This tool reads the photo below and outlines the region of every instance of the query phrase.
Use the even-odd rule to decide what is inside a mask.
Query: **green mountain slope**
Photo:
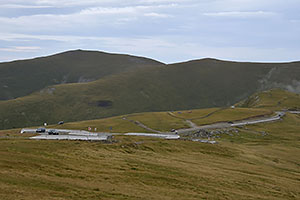
[[[278,89],[275,89],[271,90],[258,93],[256,93],[252,95],[248,98],[238,103],[237,106],[243,107],[258,108],[264,108],[272,110],[300,110],[300,94],[290,93],[292,92],[285,91]]]
[[[164,66],[160,65],[144,68],[139,68],[133,71],[120,74],[111,75],[96,81],[87,83],[67,84],[52,86],[28,96],[12,100],[0,102],[0,128],[5,129],[15,127],[23,127],[27,126],[38,125],[44,122],[55,123],[61,120],[68,121],[76,121],[101,118],[137,112],[184,110],[188,109],[225,106],[231,105],[258,91],[268,88],[279,87],[292,90],[296,90],[300,81],[300,63],[265,64],[229,62],[208,59],[194,61]]]
[[[150,65],[161,65],[162,63],[149,59],[145,58],[126,55],[114,54],[110,54],[102,52],[77,50],[75,51],[71,51],[51,56],[27,60],[17,61],[5,63],[0,63],[0,100],[6,100],[28,95],[33,92],[40,90],[50,85],[69,83],[88,82],[102,78],[109,75],[116,74],[126,71]]]

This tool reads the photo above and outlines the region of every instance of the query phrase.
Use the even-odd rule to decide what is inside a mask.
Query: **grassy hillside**
[[[213,145],[181,140],[175,141],[162,140],[150,138],[117,136],[115,139],[119,142],[110,144],[72,141],[32,141],[21,137],[9,138],[0,138],[0,199],[6,200],[15,199],[131,199],[247,199],[296,199],[300,198],[299,141],[300,119],[298,115],[288,114],[283,121],[272,123],[247,126],[247,129],[241,129],[238,135],[222,137],[217,145]],[[261,136],[260,131],[266,131],[269,135]]]
[[[262,115],[268,116],[273,114],[272,112],[266,109],[241,108],[239,109],[225,109],[212,108],[208,109],[199,109],[182,111],[174,112],[154,112],[138,113],[119,116],[101,119],[89,120],[65,123],[63,125],[51,124],[46,127],[50,128],[67,129],[87,130],[90,126],[93,132],[95,127],[98,132],[125,133],[132,132],[154,132],[141,127],[135,122],[137,121],[143,124],[152,129],[163,132],[168,132],[174,129],[179,129],[190,128],[190,124],[185,120],[190,120],[199,125],[210,124],[220,122],[224,122],[247,119],[254,117],[258,117]],[[0,130],[0,136],[6,133],[12,133],[14,132],[19,133],[21,129],[13,129],[9,130]],[[210,115],[204,115],[202,114],[212,110],[217,110],[217,112],[211,112]],[[193,118],[191,119],[191,115]]]
[[[229,108],[229,109],[220,110],[219,112],[215,112],[215,113],[205,118],[200,118],[198,119],[196,118],[192,120],[194,123],[200,126],[201,125],[209,124],[219,122],[221,122],[236,121],[249,118],[262,116],[267,115],[271,115],[272,113],[273,112],[265,109],[257,109],[241,108],[237,108],[233,109]]]
[[[291,110],[299,109],[300,95],[277,89],[270,90],[258,93],[235,105],[242,106],[244,107],[228,108],[216,108],[200,109],[162,112],[150,112],[130,114],[108,118],[75,122],[66,123],[62,125],[51,125],[48,127],[55,128],[72,129],[87,130],[88,127],[97,128],[97,131],[102,132],[122,133],[133,132],[152,132],[143,128],[142,128],[135,123],[136,121],[140,122],[150,128],[158,131],[167,132],[173,129],[180,129],[189,128],[190,126],[186,120],[190,120],[199,126],[221,122],[238,121],[255,117],[269,116],[274,115],[274,111],[279,111],[284,109]],[[253,100],[258,99],[257,96],[259,97],[259,101],[255,101],[255,105]]]
[[[211,113],[211,115],[203,117],[202,114],[213,109],[199,109],[187,111],[183,111],[178,112],[152,112],[132,114],[108,118],[102,119],[66,123],[62,125],[52,125],[49,127],[53,128],[72,129],[87,130],[88,127],[97,128],[97,131],[104,132],[120,133],[135,132],[152,132],[140,127],[135,123],[136,121],[140,122],[150,128],[155,130],[164,132],[168,132],[172,129],[182,129],[190,127],[186,120],[187,118],[180,118],[175,115],[181,116],[179,115],[187,116],[187,113],[194,115],[192,121],[198,125],[211,124],[213,123],[240,120],[263,115],[270,115],[273,113],[271,111],[264,109],[240,108],[235,109],[223,109],[216,112]]]
[[[278,89],[275,89],[267,91],[257,93],[253,95],[241,102],[236,105],[239,106],[244,107],[261,108],[265,108],[271,110],[280,110],[285,109],[296,110],[300,110],[300,94],[297,94],[282,90]]]
[[[24,60],[4,63],[0,63],[0,100],[12,99],[18,97],[25,96],[35,91],[38,91],[48,86],[52,85],[68,83],[87,82],[95,80],[114,74],[122,73],[122,72],[150,65],[158,65],[163,64],[150,59],[140,57],[116,54],[110,54],[102,52],[77,50],[61,53],[56,55],[28,60]]]
[[[68,122],[102,118],[132,113],[155,111],[180,110],[225,106],[231,105],[262,89],[276,86],[296,90],[300,75],[300,63],[270,64],[241,63],[220,61],[209,59],[195,61],[170,65],[160,65],[144,68],[139,68],[129,72],[109,76],[93,82],[85,83],[54,85],[25,97],[0,102],[0,129],[38,125],[44,122],[53,123],[63,120]]]

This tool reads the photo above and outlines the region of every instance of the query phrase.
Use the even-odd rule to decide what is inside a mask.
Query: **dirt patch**
[[[96,102],[96,106],[101,107],[112,107],[113,106],[113,102],[109,100],[100,100]]]

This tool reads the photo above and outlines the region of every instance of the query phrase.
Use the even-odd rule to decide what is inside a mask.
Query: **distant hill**
[[[211,59],[203,59],[187,62],[168,65],[164,65],[154,61],[146,60],[149,64],[153,62],[155,65],[144,67],[137,65],[134,69],[122,71],[119,67],[118,71],[124,73],[114,73],[92,82],[54,85],[49,86],[28,96],[6,101],[0,101],[0,129],[5,129],[15,127],[22,127],[42,124],[43,122],[54,123],[61,120],[67,121],[67,122],[101,118],[139,112],[178,110],[201,108],[228,106],[234,104],[258,91],[274,88],[281,88],[296,92],[299,92],[300,78],[300,62],[288,63],[246,63],[222,61]],[[78,82],[80,76],[75,77],[72,82]],[[129,58],[125,56],[125,61]]]
[[[126,55],[103,53],[105,52],[89,51],[76,50],[62,53],[51,56],[27,60],[23,60],[11,62],[0,63],[0,100],[6,100],[28,95],[33,92],[40,90],[48,86],[52,85],[70,83],[90,82],[107,76],[150,65],[161,65],[162,63],[149,59],[140,57]]]

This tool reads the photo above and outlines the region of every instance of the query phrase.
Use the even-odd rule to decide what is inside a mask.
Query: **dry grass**
[[[144,129],[127,120],[126,116],[120,116],[116,117],[108,118],[96,120],[92,120],[77,122],[68,123],[61,125],[57,125],[51,126],[49,127],[56,128],[69,129],[88,130],[88,127],[91,127],[93,132],[95,127],[96,129],[97,127],[97,132],[112,132],[116,133],[137,132],[146,132],[148,131]]]
[[[198,125],[211,124],[211,123],[220,122],[233,121],[250,118],[258,116],[269,115],[273,112],[265,109],[238,108],[234,108],[236,109],[224,109],[217,112],[216,112],[208,117],[204,118],[197,119],[193,120],[192,121]]]
[[[146,113],[131,115],[127,116],[129,117],[127,118],[136,121],[138,121],[153,129],[161,131],[165,131],[167,132],[173,129],[189,128],[188,124],[183,120],[181,119],[176,118],[166,112],[156,112],[154,113]]]
[[[265,108],[270,110],[291,109],[300,109],[300,94],[297,94],[282,90],[278,89],[274,89],[272,90],[266,91],[259,93],[253,95],[244,101],[241,102],[236,105],[246,107],[261,108]]]
[[[299,142],[300,118],[296,115],[288,115],[283,121],[274,123],[249,126],[237,136],[222,139],[218,145],[212,145],[186,141],[171,141],[148,138],[120,136],[116,138],[117,143],[109,144],[89,142],[51,141],[33,141],[25,139],[0,139],[0,199],[300,199],[299,185],[300,181],[299,158],[300,149]],[[265,130],[270,134],[264,137],[258,135],[252,136],[246,131],[250,130],[259,131]]]
[[[200,109],[183,111],[169,112],[155,112],[141,113],[126,115],[115,117],[102,119],[77,122],[67,123],[63,125],[54,125],[48,127],[55,128],[74,129],[87,130],[88,127],[97,128],[97,132],[115,132],[119,133],[134,132],[149,132],[149,131],[136,125],[134,122],[138,121],[155,130],[162,131],[169,131],[172,129],[181,129],[189,127],[185,120],[186,119],[195,119],[192,121],[199,125],[207,124],[212,123],[223,121],[230,121],[239,120],[252,117],[264,115],[268,115],[272,113],[271,111],[263,109],[243,108],[229,109],[212,108],[208,109]]]
[[[193,119],[204,118],[221,110],[223,109],[221,108],[208,108],[206,109],[200,109],[188,110],[178,111],[170,112],[169,114],[175,117],[182,119]]]

